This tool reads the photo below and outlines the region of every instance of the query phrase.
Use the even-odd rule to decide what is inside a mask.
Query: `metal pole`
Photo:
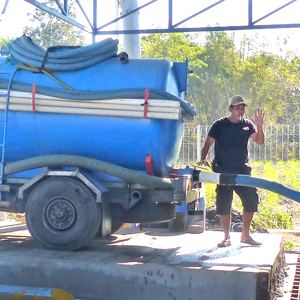
[[[272,144],[273,140],[273,128],[271,124],[270,127],[270,161],[272,161],[272,150],[273,142]]]
[[[266,162],[267,150],[267,143],[265,143],[264,146],[264,151],[265,149],[264,154],[264,162]],[[266,127],[268,126],[264,126],[266,130],[268,127],[269,129],[269,135],[270,133],[270,126]],[[270,139],[269,141],[269,146],[270,144]]]
[[[275,155],[276,159],[276,165],[277,163],[277,146],[278,132],[278,125],[276,125],[276,130],[275,139],[276,137],[275,144],[275,154],[276,156]]]
[[[256,151],[255,146],[256,143],[254,141],[253,146],[253,155],[254,153],[253,157],[254,163],[256,160],[255,161],[256,154],[255,156],[256,152],[255,154]]]
[[[169,0],[169,22],[168,27],[170,30],[173,26],[172,27],[173,23],[173,0]]]
[[[92,43],[94,44],[96,40],[95,40],[97,28],[97,0],[93,0],[93,24],[92,39]]]
[[[64,10],[67,16],[68,16],[68,7],[69,9],[68,4],[68,0],[64,0]]]
[[[115,0],[115,17],[118,18],[119,16],[119,0]],[[119,22],[116,22],[115,25],[115,29],[118,30],[119,30]],[[117,34],[116,37],[116,39],[120,40],[119,39],[119,34]]]
[[[189,164],[190,158],[190,144],[191,132],[191,128],[189,127],[187,127],[187,132],[188,130],[186,142],[187,142],[187,164]]]
[[[288,162],[289,158],[289,138],[290,128],[289,127],[291,126],[287,125],[287,144],[286,157]]]
[[[200,143],[200,135],[201,137],[200,130],[200,125],[197,125],[197,161],[200,161],[201,160],[200,153],[200,146],[201,148]]]
[[[293,125],[293,146],[295,143],[295,125]],[[293,159],[295,159],[295,151],[296,153],[295,149],[296,150],[294,146],[292,147],[293,151]]]
[[[248,25],[251,26],[253,25],[252,14],[252,0],[248,0]]]
[[[283,138],[284,129],[284,125],[282,125],[281,128],[281,149],[282,147],[281,155],[281,159],[283,162],[283,153],[284,149],[283,142],[284,136]]]
[[[141,58],[141,47],[140,38],[139,34],[125,34],[124,37],[124,51],[127,52],[130,58]],[[139,11],[136,11],[136,12],[129,15],[123,19],[123,29],[126,30],[138,30],[139,28]],[[121,0],[122,14],[125,14],[137,8],[138,8],[138,0]]]
[[[262,160],[261,155],[261,146],[259,145],[257,145],[258,149],[258,161],[261,161]]]

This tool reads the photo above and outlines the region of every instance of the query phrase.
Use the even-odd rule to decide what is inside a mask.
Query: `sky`
[[[218,23],[221,26],[246,25],[248,16],[248,0],[226,0],[217,6],[185,23],[182,27],[197,27],[214,26]],[[259,35],[259,41],[268,43],[268,47],[264,49],[279,54],[282,47],[284,53],[286,50],[300,51],[300,28],[295,29],[278,29],[238,31],[236,33],[237,39],[245,35],[249,37]],[[11,38],[15,38],[22,35],[24,26],[30,26],[28,13],[32,13],[35,7],[22,0],[10,0],[6,11],[4,15],[0,15],[0,37]],[[148,6],[140,11],[140,28],[163,28],[167,27],[168,19],[168,0],[158,0],[157,2]],[[173,23],[176,23],[188,17],[210,5],[218,1],[216,0],[173,0]],[[262,21],[258,24],[291,23],[300,23],[300,0],[298,0],[282,10]],[[291,0],[253,0],[253,20],[256,20],[290,1]],[[117,13],[115,6],[115,0],[98,0],[98,26],[106,23],[117,17]],[[91,17],[92,15],[91,7],[92,1],[85,0],[81,2],[87,14]],[[88,26],[80,10],[77,14],[78,20],[85,25]],[[111,25],[108,29],[122,28],[122,24],[120,21],[119,25]],[[92,39],[88,34],[85,34],[86,39],[86,43],[91,43]],[[0,0],[0,11],[2,11],[6,0]],[[139,6],[149,2],[149,0],[139,0]],[[106,36],[98,36],[97,41],[106,38]],[[284,45],[285,38],[289,43]],[[200,34],[204,36],[205,32]]]

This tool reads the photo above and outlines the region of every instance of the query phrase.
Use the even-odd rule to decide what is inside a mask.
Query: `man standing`
[[[255,117],[250,119],[251,121],[244,119],[245,110],[247,105],[244,98],[238,95],[231,98],[229,102],[229,107],[230,115],[222,118],[214,122],[209,132],[201,151],[201,160],[198,165],[211,166],[206,160],[207,154],[211,145],[215,142],[215,155],[212,164],[212,171],[219,173],[238,174],[251,175],[251,168],[249,164],[248,153],[248,148],[247,148],[249,137],[254,140],[258,145],[264,145],[263,121],[264,114],[259,108],[255,113]],[[217,214],[219,214],[221,223],[224,233],[224,239],[217,246],[222,247],[230,246],[231,207],[233,196],[233,190],[237,193],[241,199],[243,206],[243,226],[241,238],[241,242],[253,245],[261,245],[261,243],[254,240],[250,235],[250,227],[254,214],[257,210],[258,202],[258,197],[256,188],[241,186],[225,186],[217,185],[216,192],[216,200]]]

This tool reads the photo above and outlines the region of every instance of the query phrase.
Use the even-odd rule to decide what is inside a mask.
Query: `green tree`
[[[178,62],[182,62],[189,58],[189,68],[193,70],[193,73],[190,74],[189,86],[192,82],[193,87],[199,85],[202,79],[198,75],[198,73],[194,71],[200,69],[204,66],[206,66],[202,59],[198,59],[205,49],[205,48],[199,44],[196,40],[199,35],[192,35],[181,33],[173,33],[169,34],[151,34],[142,38],[141,42],[142,48],[142,58],[160,58],[169,59]],[[192,103],[196,105],[197,98],[194,92],[189,96],[188,100]]]
[[[5,50],[6,48],[6,44],[10,42],[11,39],[9,38],[4,38],[0,37],[0,49],[1,49]]]
[[[236,47],[235,34],[228,34],[224,32],[210,32],[205,35],[205,40],[202,45],[197,41],[197,37],[186,34],[178,34],[150,35],[142,39],[143,57],[168,58],[174,61],[183,61],[188,57],[194,73],[190,76],[188,101],[196,105],[198,111],[197,122],[203,125],[209,125],[215,120],[223,115],[228,114],[228,99],[235,94],[242,94],[250,104],[246,117],[252,116],[258,107],[263,108],[266,113],[266,124],[296,124],[300,122],[300,90],[299,86],[300,78],[300,59],[295,53],[289,52],[285,57],[264,51],[263,46],[258,44],[257,37],[249,38],[245,35],[240,44],[239,50]]]
[[[188,57],[194,67],[197,65],[201,67],[203,63],[197,57],[203,52],[204,48],[199,45],[196,41],[197,35],[192,35],[181,33],[171,33],[169,34],[151,34],[148,36],[142,37],[141,41],[142,53],[142,57],[147,58],[164,58],[169,59],[173,61],[184,61]]]
[[[203,68],[196,68],[194,71],[202,81],[196,83],[191,80],[190,85],[190,94],[193,98],[199,112],[198,119],[199,123],[205,125],[210,124],[215,120],[228,113],[228,98],[236,93],[236,82],[238,78],[241,63],[239,59],[238,54],[235,48],[234,35],[230,36],[223,32],[211,32],[206,35],[204,45],[204,51],[198,58],[204,62]]]
[[[80,30],[75,30],[72,25],[50,14],[43,10],[36,8],[33,13],[30,21],[35,25],[31,27],[24,27],[24,33],[30,37],[36,44],[45,49],[51,46],[58,45],[75,45],[80,46],[84,45],[84,37]],[[74,19],[76,16],[73,3],[72,1],[69,5],[69,17]],[[45,4],[52,9],[56,9],[55,0],[46,0]]]

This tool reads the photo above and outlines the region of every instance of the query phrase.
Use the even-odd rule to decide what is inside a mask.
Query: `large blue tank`
[[[153,156],[154,172],[156,176],[167,176],[177,159],[181,144],[183,133],[183,117],[177,120],[94,115],[16,111],[9,111],[8,115],[5,163],[32,157],[51,154],[60,154],[81,155],[98,159],[136,170],[146,171],[146,156]],[[186,87],[187,65],[174,63],[168,60],[154,59],[129,59],[127,63],[120,63],[119,59],[114,57],[90,67],[76,71],[54,72],[55,77],[64,83],[78,90],[89,91],[139,89],[153,89],[168,93],[177,101]],[[18,70],[14,77],[13,82],[24,83],[30,86],[34,83],[38,86],[66,89],[46,75],[25,70]],[[1,83],[1,79],[8,79],[15,70],[18,63],[14,58],[0,57],[0,88],[4,88],[5,84]],[[188,107],[186,102],[180,100],[183,107]],[[2,141],[3,131],[0,127],[0,138]],[[17,89],[12,84],[12,90]]]

